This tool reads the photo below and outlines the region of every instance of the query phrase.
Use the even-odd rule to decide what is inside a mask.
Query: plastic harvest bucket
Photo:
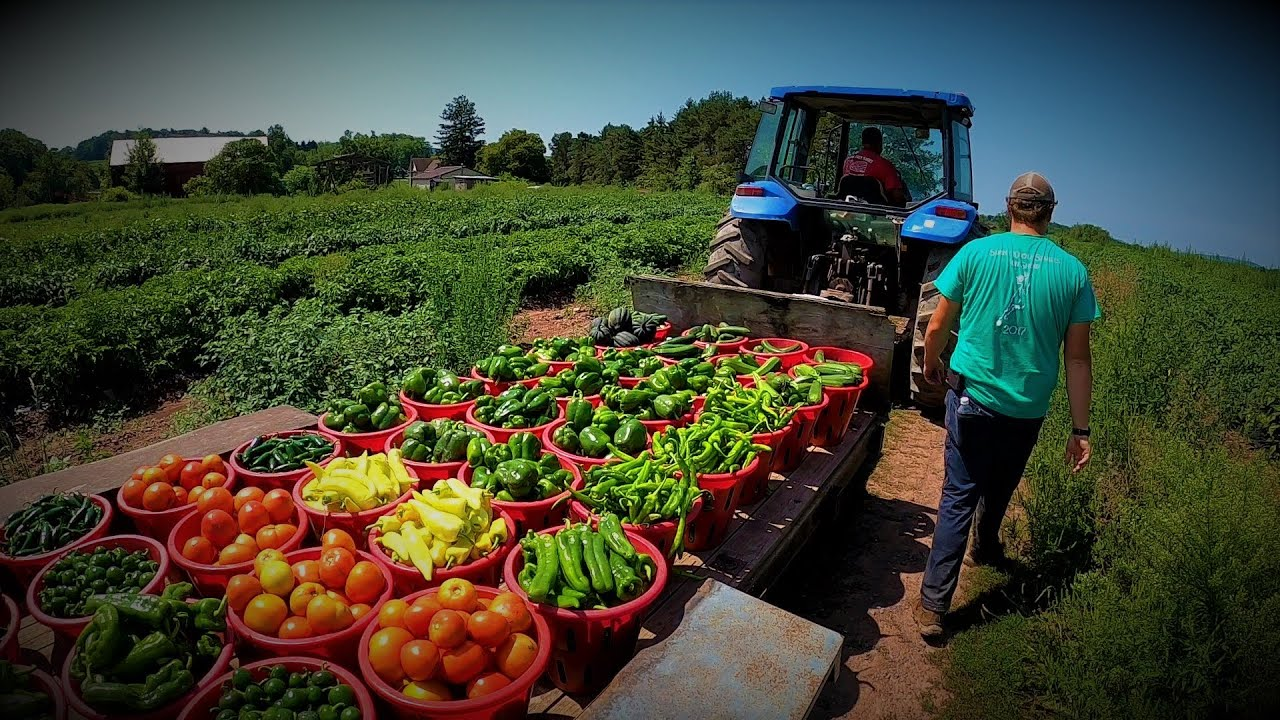
[[[466,460],[443,463],[430,463],[413,461],[402,458],[403,463],[410,474],[420,480],[429,481],[457,477]],[[403,440],[403,430],[387,438],[384,452],[388,453],[394,448],[399,448]],[[482,427],[467,422],[467,425],[479,431],[491,442],[496,442],[492,432]]]
[[[203,514],[193,512],[177,524],[167,540],[166,548],[174,565],[186,574],[201,596],[216,597],[224,594],[230,579],[237,574],[249,574],[254,568],[254,560],[249,560],[238,563],[223,565],[200,563],[184,558],[182,550],[188,540],[200,534]],[[296,527],[294,534],[276,549],[286,554],[301,547],[310,532],[309,516],[298,507],[292,520]]]
[[[755,476],[764,461],[762,456],[757,456],[750,464],[735,473],[705,474],[698,476],[698,486],[710,495],[710,500],[705,503],[699,516],[687,525],[685,542],[689,550],[703,550],[716,547],[722,542],[740,504],[743,488]]]
[[[102,509],[102,516],[99,522],[85,535],[59,548],[39,554],[23,556],[13,556],[0,552],[0,566],[10,572],[19,587],[27,586],[38,572],[49,562],[67,549],[85,541],[97,539],[106,536],[114,517],[114,510],[110,501],[100,495],[90,495],[91,500]],[[0,526],[0,538],[4,533],[4,528]]]
[[[379,565],[384,566],[393,578],[394,593],[397,597],[439,586],[445,581],[452,578],[461,578],[478,585],[497,585],[501,579],[501,565],[507,553],[517,545],[518,538],[514,531],[514,522],[509,513],[498,508],[494,508],[507,525],[508,537],[502,545],[483,557],[452,568],[437,568],[433,570],[432,578],[429,582],[416,567],[395,562],[384,548],[375,541],[381,534],[377,528],[370,529],[367,537],[368,551]]]
[[[395,500],[384,505],[355,513],[319,510],[308,505],[303,498],[303,489],[316,478],[310,472],[296,483],[292,492],[294,503],[301,513],[307,516],[312,536],[319,539],[330,529],[341,529],[348,533],[359,547],[363,544],[366,534],[366,528],[380,517],[392,511],[394,507],[411,497],[412,489],[406,492]]]
[[[550,451],[561,458],[575,464],[584,474],[596,467],[605,465],[617,459],[612,457],[595,458],[574,454],[555,446],[551,441],[555,431],[567,423],[567,419],[561,418],[554,422],[544,430],[541,439],[545,450]],[[648,433],[646,439],[646,449],[651,447],[653,433]]]
[[[0,634],[0,659],[16,662],[19,656],[20,648],[18,641],[21,619],[21,612],[16,602],[7,595],[0,595],[0,626],[3,630]]]
[[[665,561],[670,562],[669,557],[677,536],[678,520],[669,520],[651,524],[639,525],[622,523],[623,530],[643,537],[657,547]],[[597,527],[600,517],[578,500],[574,499],[570,504],[570,516],[576,522],[590,522],[593,527]],[[686,529],[700,514],[703,502],[702,496],[695,499],[686,517]]]
[[[823,390],[830,402],[818,420],[813,439],[813,445],[827,447],[835,445],[842,441],[847,430],[862,392],[869,384],[874,361],[866,354],[850,349],[827,346],[810,347],[805,356],[805,362],[812,362],[817,352],[822,351],[825,360],[857,363],[863,367],[863,381],[857,386],[845,388],[828,387]]]
[[[780,358],[784,371],[804,361],[805,355],[809,348],[808,344],[800,341],[784,338],[759,338],[744,346],[743,351],[762,360],[774,357]],[[752,348],[762,341],[767,341],[776,347],[786,347],[798,345],[798,348],[792,351],[779,353],[761,352],[754,351]]]
[[[817,425],[822,413],[830,403],[830,398],[825,392],[820,402],[815,405],[802,406],[797,409],[793,422],[796,428],[791,439],[779,450],[781,454],[779,472],[788,473],[796,469],[801,463],[806,455],[807,450],[813,443],[813,439]]]
[[[279,473],[262,473],[250,471],[238,462],[238,458],[249,446],[254,441],[250,440],[233,450],[227,462],[234,470],[242,485],[261,488],[268,492],[273,489],[290,489],[301,477],[309,472],[307,467]],[[302,435],[319,435],[331,441],[334,445],[334,452],[316,464],[323,466],[344,454],[347,448],[342,440],[329,430],[310,429],[276,432],[263,435],[263,439],[290,437]]]
[[[53,706],[50,716],[55,720],[67,720],[68,714],[64,690],[60,687],[52,676],[42,670],[33,668],[29,677],[36,690],[42,692],[50,698]]]
[[[130,505],[122,495],[117,495],[117,504],[121,512],[130,518],[139,534],[145,535],[164,543],[175,526],[184,518],[197,510],[197,503],[189,503],[161,511],[150,511]],[[234,494],[239,477],[234,467],[229,463],[224,462],[227,478],[221,486]],[[184,463],[194,461],[199,462],[203,458],[183,458]]]
[[[372,696],[361,679],[343,667],[315,658],[295,656],[270,659],[243,665],[239,669],[250,672],[255,683],[267,677],[269,669],[277,665],[282,665],[290,672],[310,672],[326,670],[332,673],[340,684],[345,684],[353,688],[356,698],[355,706],[360,710],[362,718],[370,720],[378,717]],[[224,685],[231,681],[233,673],[229,672],[218,677],[195,694],[179,716],[179,720],[208,720],[216,715],[214,711],[218,705]]]
[[[437,419],[463,420],[468,409],[474,404],[474,399],[454,404],[441,405],[425,403],[411,399],[402,389],[399,395],[403,407],[412,407],[417,414],[418,419],[429,421]]]
[[[772,472],[781,472],[781,459],[787,448],[787,444],[793,442],[796,425],[794,419],[778,431],[754,434],[751,441],[774,448],[770,452],[760,454],[760,463],[756,471],[743,486],[740,504],[747,505],[755,502],[766,494],[768,478]]]
[[[404,422],[385,430],[356,433],[346,433],[329,429],[324,424],[324,420],[328,413],[322,414],[317,421],[317,426],[327,434],[334,436],[343,441],[346,452],[353,454],[360,454],[361,452],[378,453],[382,451],[388,437],[404,430],[407,426],[418,418],[416,410],[410,406],[402,406],[406,418]]]
[[[80,695],[80,682],[72,677],[71,668],[75,655],[74,649],[68,656],[62,668],[60,680],[61,689],[72,711],[79,716],[88,720],[112,720],[116,719],[141,720],[172,720],[202,690],[215,682],[217,678],[229,671],[233,655],[233,645],[228,642],[207,672],[197,680],[194,688],[183,696],[167,705],[150,712],[143,712],[124,710],[110,714],[101,713],[92,709]]]
[[[466,422],[471,425],[485,431],[491,435],[495,442],[505,443],[514,435],[521,432],[527,432],[539,436],[555,420],[541,425],[525,428],[503,428],[486,424],[476,419],[474,414],[475,408],[474,406],[467,411]],[[557,406],[557,420],[564,412]]]
[[[492,505],[508,514],[514,523],[513,537],[521,538],[530,530],[537,531],[561,522],[568,515],[570,492],[566,491],[549,498],[536,501],[508,501],[492,500]],[[581,489],[583,482],[582,474],[578,467],[564,458],[557,455],[562,467],[570,472],[573,479],[570,486],[573,489]],[[459,474],[460,479],[469,485],[473,474],[473,469],[466,465]]]

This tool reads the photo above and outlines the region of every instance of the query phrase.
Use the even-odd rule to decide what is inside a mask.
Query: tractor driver
[[[861,134],[862,149],[848,157],[843,165],[842,176],[861,176],[875,178],[882,187],[887,201],[891,206],[904,207],[911,198],[901,177],[893,163],[882,156],[883,144],[883,136],[880,128],[874,127],[865,127]]]

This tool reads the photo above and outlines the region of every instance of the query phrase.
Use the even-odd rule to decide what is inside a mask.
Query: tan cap
[[[1027,172],[1015,179],[1009,191],[1008,200],[1022,200],[1051,203],[1056,203],[1053,189],[1048,180],[1038,172]]]

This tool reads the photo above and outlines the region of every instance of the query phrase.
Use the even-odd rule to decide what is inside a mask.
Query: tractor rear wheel
[[[936,289],[935,281],[955,253],[954,248],[936,248],[930,251],[922,280],[913,328],[910,388],[912,401],[921,408],[939,408],[944,405],[947,386],[930,384],[924,377],[924,340],[929,323],[940,303],[941,293]],[[942,354],[944,364],[948,362],[956,343],[956,333],[953,328],[947,345]]]
[[[766,247],[767,243],[767,229],[757,222],[735,218],[727,213],[718,224],[715,235],[711,243],[709,258],[704,273],[705,281],[712,283],[758,289],[763,287],[767,269]]]

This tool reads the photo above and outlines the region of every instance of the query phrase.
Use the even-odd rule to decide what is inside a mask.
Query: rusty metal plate
[[[735,720],[805,718],[838,662],[842,640],[841,635],[716,581],[710,581],[711,587],[688,607],[676,630],[667,639],[640,652],[579,717],[584,720],[624,719],[673,720],[724,718]]]

